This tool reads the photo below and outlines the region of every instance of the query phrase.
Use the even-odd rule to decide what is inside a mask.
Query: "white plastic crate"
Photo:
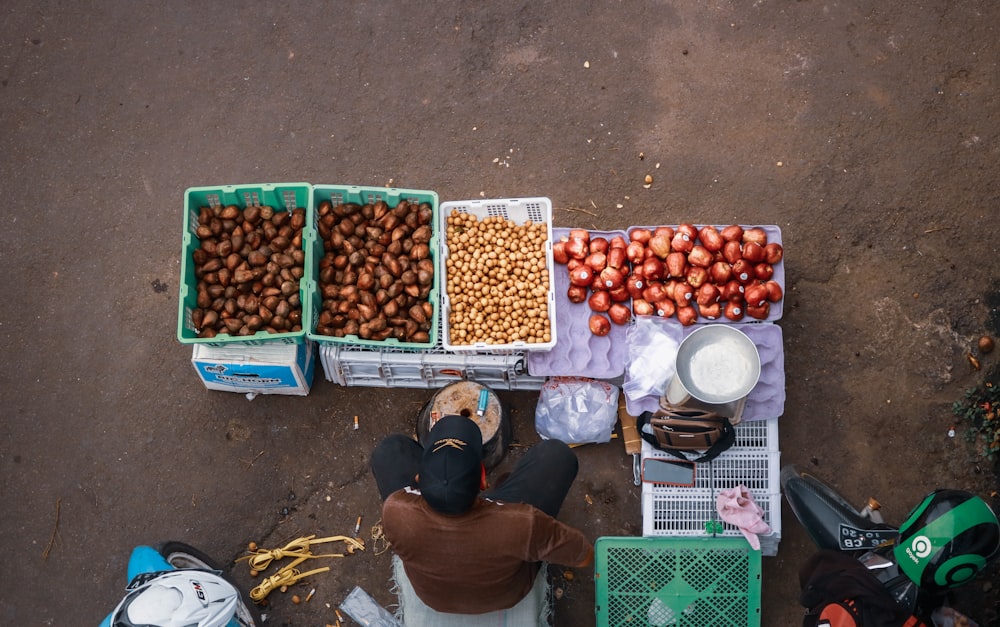
[[[456,354],[437,349],[416,352],[398,351],[389,349],[373,350],[339,344],[320,345],[320,358],[327,380],[346,386],[390,387],[431,389],[443,387],[456,381],[471,380],[495,389],[518,390],[538,390],[545,383],[545,377],[534,377],[527,374],[524,353],[498,354]]]
[[[553,236],[552,231],[552,210],[551,199],[544,197],[527,198],[454,201],[442,203],[439,242],[438,273],[445,285],[441,292],[443,335],[442,341],[445,349],[456,352],[538,351],[549,351],[556,345],[555,280],[554,263],[552,253]],[[490,344],[479,342],[472,344],[453,344],[449,330],[450,324],[451,304],[447,289],[447,279],[446,266],[449,253],[447,238],[448,217],[455,211],[470,214],[481,220],[487,217],[500,217],[520,225],[530,220],[534,223],[542,223],[546,225],[547,238],[545,252],[548,281],[547,314],[549,321],[550,341],[533,343],[518,341],[506,344]]]
[[[679,487],[642,483],[643,536],[702,536],[707,534],[706,523],[715,520],[721,522],[716,511],[716,498],[720,490],[745,485],[764,513],[764,519],[772,529],[772,534],[760,537],[763,555],[775,555],[781,535],[780,453],[778,446],[777,419],[761,421],[743,422],[736,426],[737,443],[710,463],[697,464],[695,485],[691,487]],[[642,458],[672,459],[672,456],[643,442]],[[743,536],[736,527],[723,523],[723,536]]]

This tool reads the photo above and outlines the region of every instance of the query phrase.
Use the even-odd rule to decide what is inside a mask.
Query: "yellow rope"
[[[305,572],[299,571],[294,567],[309,558],[305,557],[301,557],[277,571],[275,574],[266,578],[257,586],[251,590],[250,595],[251,599],[256,603],[260,603],[275,589],[291,585],[302,579],[311,575],[329,571],[330,567],[323,567]]]
[[[362,540],[345,536],[334,536],[316,539],[315,534],[295,539],[280,549],[258,549],[252,554],[237,559],[236,561],[248,561],[250,569],[260,572],[264,570],[275,561],[288,557],[296,558],[292,562],[281,568],[272,575],[266,578],[250,592],[251,599],[256,603],[261,603],[273,590],[291,585],[310,575],[329,571],[330,567],[323,567],[305,572],[300,572],[296,567],[309,559],[324,557],[338,558],[345,557],[345,553],[313,554],[310,549],[311,545],[342,541],[346,544],[346,554],[353,554],[356,550],[365,551],[365,546]]]
[[[347,545],[347,552],[353,554],[355,550],[364,550],[364,545],[362,541],[344,536],[335,536],[317,539],[313,535],[296,539],[281,548],[271,550],[265,549],[259,549],[251,555],[241,557],[236,561],[248,561],[250,568],[261,572],[267,569],[272,562],[288,557],[297,558],[344,557],[343,553],[331,554],[313,554],[310,549],[312,545],[338,541],[344,541]]]

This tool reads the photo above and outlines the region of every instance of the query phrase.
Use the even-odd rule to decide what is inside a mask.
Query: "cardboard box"
[[[315,343],[307,341],[302,344],[269,344],[258,346],[229,345],[222,347],[214,347],[201,344],[194,344],[192,362],[206,388],[214,390],[243,393],[252,397],[258,394],[308,395],[315,371]]]

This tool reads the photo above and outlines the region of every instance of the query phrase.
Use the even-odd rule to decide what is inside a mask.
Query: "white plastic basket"
[[[549,351],[556,345],[555,284],[554,262],[552,255],[552,207],[550,198],[536,197],[530,198],[456,201],[441,203],[441,232],[439,236],[441,254],[438,261],[438,273],[445,285],[441,292],[443,331],[442,343],[446,350],[457,352],[500,351],[506,350],[521,351]],[[500,217],[521,226],[529,220],[535,223],[542,223],[546,225],[547,238],[545,252],[548,280],[547,315],[549,321],[550,341],[533,343],[518,341],[506,344],[492,344],[481,342],[470,344],[457,344],[453,342],[450,332],[451,301],[447,292],[447,261],[449,254],[447,235],[448,218],[455,211],[470,214],[481,220],[487,217]]]
[[[642,483],[643,536],[702,536],[707,534],[706,523],[720,521],[716,509],[716,497],[721,490],[742,485],[747,487],[754,499],[764,512],[763,518],[771,528],[772,534],[760,537],[763,555],[775,555],[781,534],[780,453],[778,446],[777,419],[743,422],[736,426],[737,443],[710,463],[698,463],[696,470],[695,485],[691,487],[677,487],[647,483]],[[643,441],[642,458],[674,459]],[[724,522],[722,536],[741,536],[739,529]]]
[[[327,380],[345,386],[354,386],[435,389],[462,380],[476,381],[494,389],[515,390],[539,390],[545,381],[545,377],[534,377],[527,373],[524,353],[498,354],[456,354],[437,349],[416,352],[386,349],[380,350],[365,349],[341,344],[320,345],[320,358]]]

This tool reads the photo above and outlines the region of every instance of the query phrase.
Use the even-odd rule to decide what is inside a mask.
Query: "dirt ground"
[[[7,562],[0,575],[0,623],[8,625],[96,625],[121,597],[131,547],[167,539],[186,541],[228,562],[242,554],[248,541],[277,546],[298,535],[348,533],[360,513],[365,531],[378,519],[378,500],[368,468],[369,451],[385,433],[413,431],[415,415],[432,391],[339,387],[318,374],[308,397],[244,396],[204,389],[190,363],[191,349],[175,340],[184,189],[191,186],[294,181],[431,189],[443,200],[543,196],[553,199],[555,226],[603,229],[684,222],[779,225],[785,246],[787,300],[782,319],[787,397],[779,425],[782,461],[812,468],[857,502],[876,495],[894,523],[934,487],[962,487],[989,497],[998,482],[952,426],[951,404],[996,366],[996,354],[981,357],[983,370],[974,370],[965,356],[981,332],[1000,333],[998,255],[1000,204],[1000,5],[989,1],[583,2],[556,0],[505,3],[73,2],[9,0],[0,9],[0,176],[7,206],[0,231],[0,353],[7,365],[0,373],[0,539]],[[616,442],[578,449],[582,469],[561,517],[593,537],[641,534],[641,505],[622,446]],[[333,624],[333,609],[356,584],[389,606],[389,555],[370,552],[331,563],[331,571],[311,578],[316,596],[301,606],[275,593],[267,625]],[[799,624],[797,569],[813,548],[786,508],[778,556],[764,558],[762,625]],[[592,571],[561,579],[556,625],[592,625],[595,607]],[[997,619],[997,585],[984,579],[966,588],[960,606],[985,624]],[[534,392],[502,392],[512,408],[515,442],[534,443]]]

